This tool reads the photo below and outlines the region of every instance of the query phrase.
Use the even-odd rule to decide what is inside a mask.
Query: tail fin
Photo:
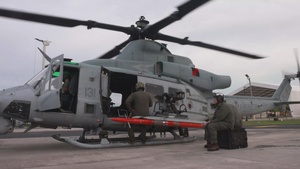
[[[279,87],[275,92],[272,97],[272,99],[284,102],[288,101],[290,96],[291,90],[292,88],[290,84],[290,77],[286,76],[282,82]]]

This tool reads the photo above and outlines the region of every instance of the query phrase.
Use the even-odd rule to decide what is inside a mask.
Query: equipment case
[[[218,142],[219,148],[224,149],[233,149],[244,148],[248,147],[247,136],[247,132],[244,127],[240,129],[226,130],[218,131]]]

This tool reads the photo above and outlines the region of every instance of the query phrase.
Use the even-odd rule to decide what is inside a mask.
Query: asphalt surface
[[[298,169],[300,165],[300,131],[298,126],[290,127],[272,128],[247,128],[248,136],[248,148],[229,150],[224,149],[214,152],[209,152],[203,147],[206,142],[202,139],[204,133],[203,129],[190,131],[190,136],[194,136],[198,138],[195,142],[163,145],[115,148],[95,149],[83,149],[55,140],[49,136],[59,133],[63,135],[77,135],[82,132],[78,130],[69,130],[65,131],[61,130],[37,129],[23,135],[22,130],[18,129],[13,133],[4,137],[0,136],[0,169],[18,169],[22,168],[39,169],[68,169],[97,168],[106,169],[115,168],[119,169],[130,168],[137,168],[150,169],[157,168],[164,169],[183,168],[192,169],[196,168],[207,169],[230,169],[234,168],[253,169],[261,168],[284,169]],[[26,134],[31,136],[26,138]]]

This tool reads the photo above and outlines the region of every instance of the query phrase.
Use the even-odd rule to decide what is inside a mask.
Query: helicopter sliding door
[[[37,106],[39,111],[43,111],[55,109],[60,108],[61,105],[60,100],[60,92],[62,81],[62,73],[59,72],[63,72],[63,55],[60,55],[60,56],[53,58],[50,62],[47,69],[45,74],[44,75],[39,81],[39,83],[40,87],[38,88],[37,95],[38,95]]]
[[[102,102],[102,109],[104,114],[108,114],[110,110],[110,105],[111,101],[110,94],[111,96],[111,91],[109,85],[110,87],[110,81],[109,83],[110,79],[109,72],[107,69],[102,68],[101,73],[101,91],[100,89],[101,93],[101,97],[100,95]]]
[[[101,73],[101,100],[103,113],[107,115],[109,117],[118,117],[123,116],[128,113],[125,105],[125,101],[128,96],[133,92],[134,92],[134,87],[137,81],[137,77],[138,76],[127,73],[126,74],[126,70],[116,69],[110,67],[108,68],[102,68]]]

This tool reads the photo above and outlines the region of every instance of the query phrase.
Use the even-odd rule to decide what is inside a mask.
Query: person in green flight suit
[[[153,104],[152,99],[150,94],[145,92],[144,90],[145,88],[143,83],[141,82],[137,82],[136,85],[136,92],[133,93],[126,99],[125,104],[127,108],[130,113],[130,117],[135,116],[149,116],[149,107],[152,107]],[[140,138],[141,136],[142,143],[144,143],[147,141],[146,134],[147,127],[144,125],[133,126],[135,127],[138,127],[141,132]],[[128,127],[129,143],[134,143],[135,141],[133,128],[129,126]]]
[[[231,109],[234,114],[235,123],[234,124],[234,129],[238,129],[237,130],[242,128],[243,126],[242,118],[241,114],[240,114],[235,106],[231,104],[229,104],[229,105]]]
[[[217,137],[217,131],[231,129],[233,129],[235,121],[234,113],[233,112],[229,105],[225,102],[224,97],[224,95],[220,94],[215,94],[213,98],[214,99],[214,103],[217,107],[215,111],[212,119],[207,121],[204,125],[205,129],[205,139],[207,140],[207,144],[203,147],[207,148],[207,151],[215,151],[219,150],[219,147]]]

